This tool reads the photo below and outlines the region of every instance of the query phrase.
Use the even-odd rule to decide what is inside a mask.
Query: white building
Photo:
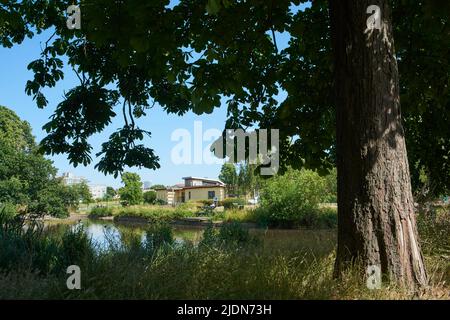
[[[69,172],[66,172],[61,176],[63,184],[70,186],[71,185],[79,184],[83,182],[87,183],[89,181],[83,177],[79,176],[75,176],[74,174]]]
[[[103,185],[89,185],[89,189],[94,200],[95,199],[101,199],[105,197],[106,193],[107,187]]]
[[[67,186],[79,184],[85,182],[83,183],[88,183],[89,181],[85,178],[81,176],[77,176],[72,173],[68,172],[66,172],[61,176],[63,184],[67,185]],[[106,195],[106,191],[107,187],[103,185],[95,185],[93,184],[88,186],[93,199],[101,199]]]

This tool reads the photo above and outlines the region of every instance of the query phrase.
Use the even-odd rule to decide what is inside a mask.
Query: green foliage
[[[41,108],[48,104],[42,89],[55,86],[62,78],[62,57],[67,56],[69,62],[83,77],[80,84],[66,94],[46,128],[48,135],[42,143],[46,153],[66,153],[73,164],[90,163],[91,147],[87,141],[90,136],[103,130],[116,114],[113,110],[122,96],[124,100],[121,110],[125,125],[105,142],[99,155],[103,156],[96,168],[106,173],[119,174],[127,164],[155,169],[158,165],[158,158],[151,149],[137,143],[148,133],[135,126],[135,119],[146,115],[155,101],[167,112],[182,115],[189,111],[208,114],[221,105],[220,95],[227,96],[228,119],[225,128],[243,128],[251,126],[280,129],[281,166],[304,167],[326,172],[335,165],[335,100],[333,96],[333,61],[331,51],[331,32],[327,0],[308,2],[309,8],[299,11],[299,6],[307,1],[278,0],[269,6],[266,2],[223,0],[194,1],[182,0],[168,8],[166,1],[121,3],[118,11],[116,3],[89,0],[83,4],[83,29],[75,31],[68,30],[60,13],[66,9],[63,2],[42,2],[37,5],[31,2],[9,0],[3,5],[0,44],[9,47],[45,30],[56,30],[52,40],[48,42],[41,55],[28,66],[35,76],[26,84],[26,91]],[[448,192],[450,171],[449,86],[450,69],[448,61],[449,25],[444,23],[449,15],[449,6],[440,1],[391,0],[401,87],[401,100],[413,186],[419,187],[419,172],[423,167],[429,176],[433,194]],[[279,33],[289,36],[289,41],[281,46],[276,40]],[[140,26],[125,31],[119,26]],[[280,100],[280,92],[285,92],[286,99]],[[112,27],[111,21],[121,21]]]
[[[154,251],[166,246],[170,246],[174,244],[174,240],[173,231],[171,227],[167,223],[163,223],[159,222],[160,223],[155,223],[150,225],[150,227],[146,229],[146,239],[145,243],[146,249],[150,251]]]
[[[6,221],[14,218],[17,214],[17,210],[16,206],[10,203],[6,202],[7,203],[1,203],[0,206],[0,212],[1,220],[2,220]]]
[[[22,217],[17,217],[13,219],[6,217],[3,211],[0,211],[0,272],[9,272],[13,270],[24,272],[35,272],[41,276],[54,275],[60,274],[66,270],[67,266],[74,264],[84,267],[89,259],[90,261],[94,255],[94,250],[90,240],[82,227],[70,228],[66,229],[62,235],[52,234],[46,233],[42,225],[33,220],[29,221],[25,221]],[[27,228],[24,227],[27,222]]]
[[[68,212],[68,208],[73,202],[68,191],[55,176],[57,171],[52,165],[51,161],[47,160],[38,152],[28,123],[20,120],[14,112],[4,107],[0,107],[0,202],[8,202],[20,207],[22,211],[24,210],[34,214],[48,214],[60,217],[67,216]]]
[[[246,203],[245,199],[239,198],[227,198],[219,202],[218,206],[224,206],[225,209],[229,209],[240,206],[245,205]]]
[[[93,201],[92,195],[86,182],[80,182],[82,183],[74,184],[66,187],[70,190],[68,190],[76,200],[78,202],[82,202],[86,204],[92,203]]]
[[[391,285],[383,287],[379,290],[368,290],[358,275],[365,270],[356,265],[337,281],[333,276],[334,252],[336,237],[334,232],[303,230],[295,233],[287,232],[274,233],[262,229],[249,236],[258,239],[255,243],[247,242],[245,232],[231,228],[218,240],[219,230],[208,229],[215,234],[209,237],[211,244],[194,246],[189,243],[171,245],[170,229],[166,226],[151,226],[147,232],[156,246],[147,246],[147,241],[138,241],[133,245],[113,247],[107,250],[94,251],[86,247],[88,240],[79,233],[80,229],[68,229],[68,235],[48,233],[26,237],[26,230],[20,227],[9,229],[7,238],[5,234],[4,222],[0,223],[0,298],[6,299],[212,299],[410,299],[417,297],[417,293],[402,290]],[[428,251],[440,247],[424,245],[425,259],[430,271],[430,286],[419,293],[421,299],[448,299],[449,285],[448,262],[441,251]],[[82,269],[82,278],[90,280],[79,290],[67,291],[64,286],[67,276],[65,269],[68,264],[78,264]],[[423,243],[437,243],[438,238],[434,236],[433,228],[438,222],[429,221],[426,233],[419,235]],[[63,255],[63,246],[70,254]],[[20,233],[14,234],[13,229]]]
[[[167,205],[167,202],[161,199],[156,199],[154,202],[155,205]]]
[[[450,251],[450,206],[442,206],[432,207],[430,211],[426,212],[419,212],[417,221],[419,233],[423,237],[422,246],[424,253],[429,254],[440,254],[446,256]]]
[[[335,167],[334,169],[330,171],[330,173],[324,176],[324,177],[326,181],[326,196],[324,202],[331,203],[337,203],[337,171]]]
[[[223,225],[218,229],[214,228],[212,224],[207,227],[204,232],[202,241],[200,243],[201,246],[215,246],[233,248],[246,246],[250,245],[254,245],[258,242],[256,238],[250,235],[249,230],[245,228],[239,223],[235,222],[231,222]]]
[[[106,190],[105,198],[106,200],[110,200],[114,198],[117,194],[116,190],[113,188],[109,186],[108,186]]]
[[[219,179],[226,184],[228,194],[234,194],[237,190],[238,179],[235,165],[232,163],[225,162],[222,167],[219,175]]]
[[[72,202],[71,195],[67,196],[64,194],[68,192],[66,187],[62,185],[59,181],[54,181],[49,183],[47,187],[38,194],[36,200],[32,201],[28,204],[28,211],[33,214],[38,215],[44,215],[42,214],[51,215],[60,218],[68,217],[68,208]]]
[[[142,218],[147,220],[150,222],[162,222],[164,221],[168,222],[186,217],[195,215],[195,211],[190,208],[188,208],[181,206],[175,207],[145,206],[131,206],[129,207],[121,208],[113,211],[113,215],[115,216],[115,219],[123,217],[129,218],[130,217]]]
[[[156,199],[156,192],[152,190],[151,190],[144,193],[143,196],[144,203],[150,204],[154,204]]]
[[[28,122],[22,120],[11,110],[5,107],[0,106],[0,140],[4,146],[5,145],[12,147],[16,150],[19,150],[28,152],[32,150],[35,146],[35,142],[31,132],[31,128]]]
[[[100,207],[95,207],[91,209],[89,214],[89,218],[92,218],[109,217],[113,215],[113,208],[109,207],[104,207],[98,206]]]
[[[251,198],[255,195],[254,192],[260,188],[261,181],[261,177],[257,174],[255,172],[259,166],[254,164],[250,164],[246,161],[239,165],[239,170],[237,179],[238,183],[237,190],[238,188],[238,194],[245,197],[250,194]]]
[[[135,205],[140,204],[143,200],[142,184],[139,174],[126,172],[122,176],[122,182],[124,183],[124,187],[120,188],[119,191],[120,198],[122,205],[126,206],[129,205]]]
[[[267,182],[261,190],[261,206],[258,210],[260,216],[265,218],[268,225],[275,225],[290,226],[295,225],[314,226],[320,202],[324,201],[326,193],[326,183],[325,179],[314,172],[309,170],[298,170],[290,169],[283,175],[278,175],[267,181]]]
[[[214,201],[211,199],[200,199],[202,200],[198,200],[198,202],[206,206],[208,206],[212,205]]]

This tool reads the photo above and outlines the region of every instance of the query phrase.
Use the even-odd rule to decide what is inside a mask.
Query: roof
[[[184,185],[183,186],[175,185],[176,186],[167,187],[163,187],[154,189],[155,191],[164,190],[179,190],[183,189]]]
[[[184,187],[186,186],[180,187],[170,187],[154,189],[155,191],[166,190],[170,191],[181,190],[194,189],[211,188],[225,188],[225,185],[210,185],[208,186],[192,186]]]
[[[222,180],[214,179],[198,177],[194,177],[190,176],[188,177],[184,177],[181,179],[186,180],[198,180],[205,181],[214,182],[218,183],[222,185],[224,185],[226,184],[221,181]]]
[[[182,188],[183,190],[192,189],[210,188],[225,188],[225,186],[223,185],[212,185],[208,186],[194,186],[184,187]]]

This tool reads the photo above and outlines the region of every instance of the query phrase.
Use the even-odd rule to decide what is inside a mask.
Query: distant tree
[[[152,189],[156,189],[154,190],[158,189],[162,189],[166,188],[164,185],[160,184],[155,184],[157,185],[154,185],[153,184]]]
[[[89,188],[87,184],[84,182],[82,182],[78,185],[80,198],[82,202],[88,204],[92,202],[93,202],[93,198]]]
[[[145,192],[143,195],[144,202],[148,204],[154,204],[154,203],[156,199],[156,192],[152,190]]]
[[[86,204],[92,203],[93,201],[92,195],[90,191],[89,187],[86,182],[82,182],[80,183],[68,186],[70,192],[75,196],[78,202],[82,202]]]
[[[122,182],[124,183],[124,187],[120,188],[119,191],[120,198],[122,205],[133,205],[140,204],[143,200],[142,183],[140,178],[138,174],[134,173],[127,172],[122,175]]]
[[[246,197],[249,195],[254,196],[258,189],[261,182],[260,176],[255,174],[255,170],[257,169],[257,165],[250,164],[246,161],[239,164],[239,171],[237,177],[237,185],[238,183],[237,189],[239,190],[239,194]]]
[[[227,192],[229,194],[235,194],[236,192],[238,179],[235,165],[227,162],[223,164],[219,177],[220,180],[226,184]]]
[[[31,200],[28,205],[28,212],[33,214],[40,215],[49,215],[61,218],[68,216],[68,208],[77,206],[76,199],[73,192],[66,186],[56,179],[53,180],[51,180],[45,189],[41,190],[36,199]]]
[[[52,162],[46,159],[37,151],[37,147],[29,125],[26,121],[22,121],[13,111],[0,105],[0,203],[10,203],[19,207],[33,214],[48,214],[58,216],[67,216],[70,202],[66,188],[62,185],[61,180],[55,177],[57,170],[53,167]]]
[[[334,169],[330,171],[330,173],[325,176],[324,177],[326,181],[326,198],[324,201],[331,203],[336,203],[337,201],[337,171],[335,167]]]
[[[106,193],[104,197],[104,200],[110,200],[114,198],[117,194],[116,190],[112,187],[108,186],[106,189]]]

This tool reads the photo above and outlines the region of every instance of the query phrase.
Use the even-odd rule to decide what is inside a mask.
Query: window
[[[191,198],[191,192],[189,190],[188,195],[189,201]]]
[[[208,199],[214,199],[215,195],[215,191],[208,191]]]

